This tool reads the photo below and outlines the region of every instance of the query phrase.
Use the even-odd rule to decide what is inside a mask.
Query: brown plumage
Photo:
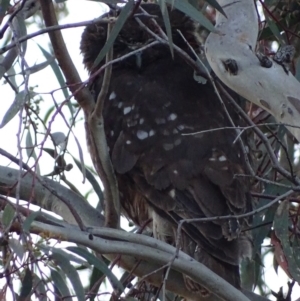
[[[194,70],[177,53],[173,59],[167,45],[158,45],[114,64],[110,86],[103,113],[108,144],[119,184],[120,196],[124,214],[138,225],[142,225],[148,218],[153,218],[152,227],[154,236],[171,244],[175,244],[178,222],[183,219],[243,214],[251,209],[251,200],[247,178],[239,177],[234,178],[234,174],[247,174],[244,153],[239,143],[233,143],[237,133],[233,130],[224,130],[201,133],[196,132],[231,126],[223,108],[211,84],[199,84],[194,79]],[[242,231],[248,221],[243,220],[237,221],[233,219],[229,221],[201,222],[184,224],[181,245],[182,250],[197,259],[236,287],[240,288],[239,267],[239,260],[250,253],[251,246],[249,235]],[[132,16],[126,23],[116,40],[114,46],[114,58],[118,58],[153,41],[152,37],[140,27]],[[92,74],[93,63],[106,41],[106,24],[95,24],[87,27],[83,33],[81,45],[85,65]],[[196,50],[199,46],[195,33],[195,23],[179,11],[169,11],[174,43],[189,53],[189,49],[176,30],[179,29]],[[158,15],[157,22],[164,30],[164,23],[158,6],[154,4],[142,5],[151,15]],[[149,17],[139,18],[152,30],[158,34],[157,28]],[[96,97],[101,87],[102,74],[95,81],[92,89]],[[193,290],[201,290],[198,285],[186,277],[186,286]],[[227,109],[236,124],[240,123],[239,117],[227,104]],[[192,135],[183,135],[188,133],[197,133]]]

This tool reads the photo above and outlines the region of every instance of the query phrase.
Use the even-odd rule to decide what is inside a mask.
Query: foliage
[[[16,300],[46,299],[69,300],[76,296],[78,300],[138,300],[164,300],[164,294],[171,300],[175,300],[178,292],[189,294],[181,287],[165,292],[168,272],[176,263],[170,259],[171,247],[155,241],[145,233],[145,229],[136,229],[129,226],[127,221],[122,220],[122,225],[127,231],[94,228],[104,226],[105,203],[101,181],[91,164],[82,131],[84,114],[90,108],[84,106],[85,88],[89,81],[79,81],[73,66],[64,56],[65,66],[59,59],[59,55],[65,55],[64,45],[55,34],[59,32],[53,27],[51,32],[47,27],[55,26],[51,12],[46,13],[45,7],[39,10],[38,1],[24,0],[19,3],[3,1],[0,12],[2,44],[0,50],[1,55],[0,74],[2,81],[2,100],[7,106],[1,115],[1,139],[0,194],[1,207],[0,218],[1,231],[0,238],[1,261],[0,268],[0,298]],[[261,295],[272,299],[271,291],[264,276],[264,264],[267,258],[274,257],[274,270],[280,266],[292,281],[299,282],[299,186],[296,180],[299,176],[299,145],[283,125],[277,124],[274,118],[261,108],[246,103],[244,106],[253,124],[240,132],[255,136],[254,150],[257,164],[253,178],[253,195],[256,199],[256,210],[253,214],[253,236],[254,252],[252,260],[243,262],[242,266],[243,286],[249,290],[256,289]],[[257,2],[260,19],[260,32],[256,51],[272,58],[277,47],[288,44],[294,45],[297,50],[289,70],[299,79],[300,29],[300,3],[296,0],[270,0]],[[159,0],[163,13],[166,4],[172,5],[193,18],[201,24],[200,34],[203,39],[212,31],[215,15],[214,7],[222,13],[222,9],[215,0],[204,1]],[[117,3],[126,3],[124,9],[116,20],[107,43],[98,56],[98,62],[107,56],[115,39],[127,18],[131,15],[139,2],[107,0],[103,2],[115,8]],[[52,34],[51,41],[44,39],[38,46],[38,64],[31,53],[34,36],[42,35],[46,38],[48,30]],[[54,3],[54,11],[60,20],[73,13],[64,3]],[[49,90],[42,82],[47,82],[50,68],[56,79],[55,88]],[[156,270],[158,275],[156,280],[148,281],[144,273]],[[281,299],[282,290],[275,292],[277,300],[288,300],[294,286],[289,285],[288,297]],[[84,25],[76,23],[61,27],[62,31]],[[172,37],[167,30],[168,43],[173,53]],[[177,269],[172,275],[174,288],[179,269],[176,265]],[[8,143],[12,137],[17,137],[15,145]],[[170,25],[166,14],[164,20],[167,29]],[[13,122],[11,138],[7,130]],[[130,271],[113,268],[118,265]],[[89,203],[97,204],[95,210]],[[284,279],[281,285],[287,289]],[[64,220],[59,219],[57,215],[63,216]],[[84,2],[75,5],[85,6]],[[14,165],[14,169],[5,165]],[[52,216],[49,211],[58,214]]]

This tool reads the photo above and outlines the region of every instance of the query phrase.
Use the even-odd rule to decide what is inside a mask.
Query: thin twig
[[[288,179],[297,186],[300,186],[300,182],[299,178],[295,176],[293,178],[290,173],[281,166],[280,166],[272,148],[269,141],[262,131],[257,127],[255,125],[253,122],[245,112],[239,107],[231,96],[222,85],[222,84],[217,81],[218,88],[225,94],[227,98],[232,104],[238,112],[240,115],[248,124],[253,126],[253,130],[255,133],[261,140],[265,146],[270,158],[271,162],[273,168],[277,170],[280,174]]]
[[[96,169],[99,174],[104,186],[105,204],[106,204],[105,208],[106,226],[115,228],[119,228],[120,210],[120,206],[118,186],[116,178],[109,154],[104,127],[104,122],[102,113],[104,104],[109,88],[112,71],[112,65],[109,65],[105,70],[101,90],[97,97],[96,107],[92,115],[88,117],[88,125],[91,136],[90,142],[93,148],[94,158],[94,162]],[[106,63],[110,62],[113,58],[113,47],[111,47],[106,56]],[[111,29],[111,24],[108,24],[107,29],[107,40]]]
[[[35,32],[22,37],[18,38],[18,43],[21,43],[28,40],[43,34],[58,30],[67,29],[86,26],[88,25],[95,24],[111,24],[115,22],[115,18],[97,18],[97,19],[75,23],[59,25],[56,25],[47,27]],[[5,47],[0,48],[0,54],[2,54],[9,50],[13,48],[17,45],[17,42],[13,42],[9,44],[4,46]]]
[[[0,148],[0,155],[2,155],[8,158],[9,158],[10,161],[15,163],[19,165],[25,170],[32,175],[33,179],[35,179],[46,189],[53,195],[63,202],[68,208],[72,214],[80,229],[83,230],[85,229],[85,225],[83,223],[79,213],[75,210],[73,203],[72,205],[72,200],[70,200],[66,198],[61,195],[54,189],[48,186],[41,176],[38,175],[34,172],[32,170],[27,164],[21,161],[19,160],[21,159],[16,158],[4,150]],[[26,174],[22,174],[22,178],[23,177],[27,174],[25,173]],[[22,181],[19,181],[19,186],[21,182]],[[21,177],[21,172],[20,171],[20,175]]]
[[[75,96],[78,103],[84,110],[86,112],[92,112],[95,105],[93,98],[89,90],[83,87],[82,85],[80,89],[77,89],[78,85],[82,82],[79,75],[69,54],[60,30],[48,32],[55,55],[55,56],[64,75],[69,88],[74,96]],[[40,1],[43,16],[46,27],[58,26],[58,23],[52,1]]]

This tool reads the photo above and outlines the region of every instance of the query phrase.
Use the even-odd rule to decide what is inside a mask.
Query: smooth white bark
[[[262,67],[255,53],[255,49],[258,33],[258,20],[253,0],[217,0],[223,8],[228,18],[217,12],[216,33],[210,33],[205,44],[205,51],[208,62],[215,73],[227,86],[242,96],[271,113],[280,123],[289,124],[288,128],[293,135],[300,141],[300,122],[300,84],[290,71],[287,75],[282,66],[273,61],[273,64],[271,68]],[[229,59],[235,60],[238,68],[237,75],[234,75],[225,68],[224,62]]]

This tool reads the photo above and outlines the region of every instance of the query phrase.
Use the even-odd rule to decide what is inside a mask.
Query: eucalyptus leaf
[[[291,243],[289,228],[289,209],[290,205],[288,200],[281,202],[277,210],[274,221],[274,230],[277,237],[280,241],[283,252],[284,252],[285,258],[288,264],[288,271],[297,282],[300,282],[300,257],[299,259],[300,253],[298,248],[292,248]]]
[[[30,227],[33,221],[40,215],[41,211],[38,211],[34,212],[30,213],[30,214],[25,220],[23,224],[23,231],[29,233]]]
[[[9,246],[14,253],[16,254],[20,261],[22,261],[24,256],[25,251],[22,244],[21,245],[20,241],[14,238],[10,238],[8,242]]]
[[[126,21],[129,16],[130,15],[134,5],[134,1],[133,0],[129,0],[123,8],[118,18],[111,31],[109,37],[106,42],[104,46],[98,55],[93,65],[93,67],[95,67],[101,62],[113,45],[114,42]]]
[[[17,94],[14,100],[14,101],[5,114],[0,125],[0,128],[3,128],[8,122],[12,120],[23,107],[26,102],[30,99],[32,93],[23,90]]]
[[[9,204],[7,204],[4,209],[2,217],[2,222],[5,227],[8,227],[12,221],[15,215],[15,211],[14,207]]]
[[[197,22],[198,22],[207,29],[212,32],[215,32],[215,29],[212,23],[199,11],[186,1],[176,0],[175,1],[171,0],[166,0],[166,2],[172,5],[177,9],[181,11],[193,19]]]
[[[72,284],[74,290],[78,299],[78,301],[85,301],[85,293],[79,276],[77,271],[74,267],[70,262],[68,257],[61,254],[63,253],[53,252],[50,258],[54,260],[58,267],[60,267]]]
[[[25,270],[25,275],[23,279],[22,280],[21,285],[20,298],[23,298],[20,300],[27,298],[28,298],[31,293],[32,288],[33,284],[33,279],[31,271],[27,268]]]
[[[55,286],[60,294],[63,300],[70,301],[72,301],[72,297],[70,297],[71,294],[65,280],[61,275],[61,274],[56,271],[52,269],[51,270],[51,277],[53,281]]]
[[[68,247],[67,249],[72,252],[73,252],[78,255],[83,257],[92,265],[93,265],[105,274],[110,280],[112,284],[122,292],[124,291],[124,287],[123,286],[117,278],[106,265],[105,263],[101,261],[96,257],[92,254],[85,250],[81,248],[75,247]]]

